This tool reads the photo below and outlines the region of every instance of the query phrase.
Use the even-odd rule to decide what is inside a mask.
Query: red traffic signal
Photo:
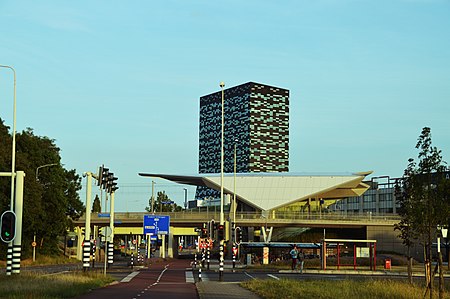
[[[219,241],[220,241],[224,240],[224,225],[219,225],[218,228],[218,237]]]

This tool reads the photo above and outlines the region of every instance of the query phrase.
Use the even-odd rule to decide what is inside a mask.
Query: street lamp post
[[[151,211],[153,215],[155,212],[155,202],[154,187],[155,183],[156,182],[152,181],[152,191],[151,206]]]
[[[10,66],[2,65],[0,65],[0,68],[6,68],[12,70],[13,74],[14,81],[13,86],[14,86],[13,97],[13,126],[12,139],[13,137],[12,144],[12,151],[11,182],[11,193],[10,210],[13,211],[14,207],[14,197],[15,169],[15,163],[16,141],[16,89],[16,73],[14,68]]]
[[[223,226],[224,224],[224,188],[223,184],[224,178],[224,86],[225,86],[224,82],[220,82],[221,92],[221,181],[220,179],[221,185],[221,190],[220,213],[220,225]],[[219,280],[223,282],[223,277],[224,255],[224,241],[222,238],[220,241],[220,252],[219,275]]]
[[[39,173],[39,169],[46,167],[49,167],[58,165],[60,164],[54,163],[50,163],[52,164],[47,164],[40,166],[39,165],[36,169],[36,181],[39,182],[39,176],[38,178]],[[36,246],[33,246],[33,261],[35,261],[36,251]],[[35,244],[36,238],[36,234],[35,232],[33,241]],[[65,248],[67,247],[64,247],[64,254],[65,252]]]
[[[184,188],[185,197],[184,206],[185,212],[187,208],[187,195],[188,189],[186,188]]]
[[[233,248],[232,252],[233,262],[233,270],[235,267],[235,262],[236,256],[235,252],[236,242],[236,238],[235,234],[236,230],[236,147],[237,139],[235,139],[234,146],[234,181],[233,200],[233,217],[232,236],[232,242]]]
[[[39,181],[38,175],[39,173],[39,169],[46,167],[55,166],[60,164],[54,163],[51,164],[47,164],[40,166],[39,165],[36,169],[36,181]]]
[[[16,141],[16,84],[16,73],[14,67],[4,65],[0,65],[1,68],[6,68],[12,70],[13,74],[13,118],[12,145],[12,149],[11,184],[10,207],[10,211],[14,211],[14,205],[15,183],[15,163]],[[13,242],[8,243],[7,266],[7,275],[11,275],[11,266],[13,262]]]
[[[438,255],[439,275],[439,298],[443,298],[444,288],[444,280],[443,267],[442,254],[440,248],[440,241],[441,235],[445,240],[447,237],[448,230],[449,229],[438,226],[438,232],[437,245]]]
[[[237,161],[237,156],[236,143],[238,142],[237,138],[235,141],[234,148],[234,181],[233,200],[233,229],[235,228],[236,218],[236,209],[237,211],[236,202],[236,179],[237,165],[236,167]]]

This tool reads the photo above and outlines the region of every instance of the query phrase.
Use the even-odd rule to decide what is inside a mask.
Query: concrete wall
[[[394,252],[400,254],[406,254],[406,247],[402,244],[402,240],[397,237],[399,233],[398,231],[394,231],[394,226],[367,226],[367,239],[372,239],[377,240],[376,248],[379,253],[379,251]]]

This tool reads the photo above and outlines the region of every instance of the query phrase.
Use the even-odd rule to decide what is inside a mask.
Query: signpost
[[[148,215],[144,215],[144,234],[161,235],[169,235],[170,216]]]
[[[143,226],[144,224],[144,235],[149,234],[151,237],[161,235],[162,237],[162,245],[160,249],[160,256],[165,258],[165,236],[169,234],[170,216],[151,215],[144,215]],[[151,244],[151,242],[148,243]]]

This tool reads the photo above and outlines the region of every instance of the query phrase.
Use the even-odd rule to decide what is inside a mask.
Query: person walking
[[[297,263],[298,253],[296,245],[295,244],[292,250],[291,248],[290,254],[292,262],[291,267],[292,270],[295,270],[297,267]]]
[[[305,257],[303,251],[300,249],[297,256],[299,268],[300,268],[300,274],[302,274],[303,270],[304,263],[304,259]]]

